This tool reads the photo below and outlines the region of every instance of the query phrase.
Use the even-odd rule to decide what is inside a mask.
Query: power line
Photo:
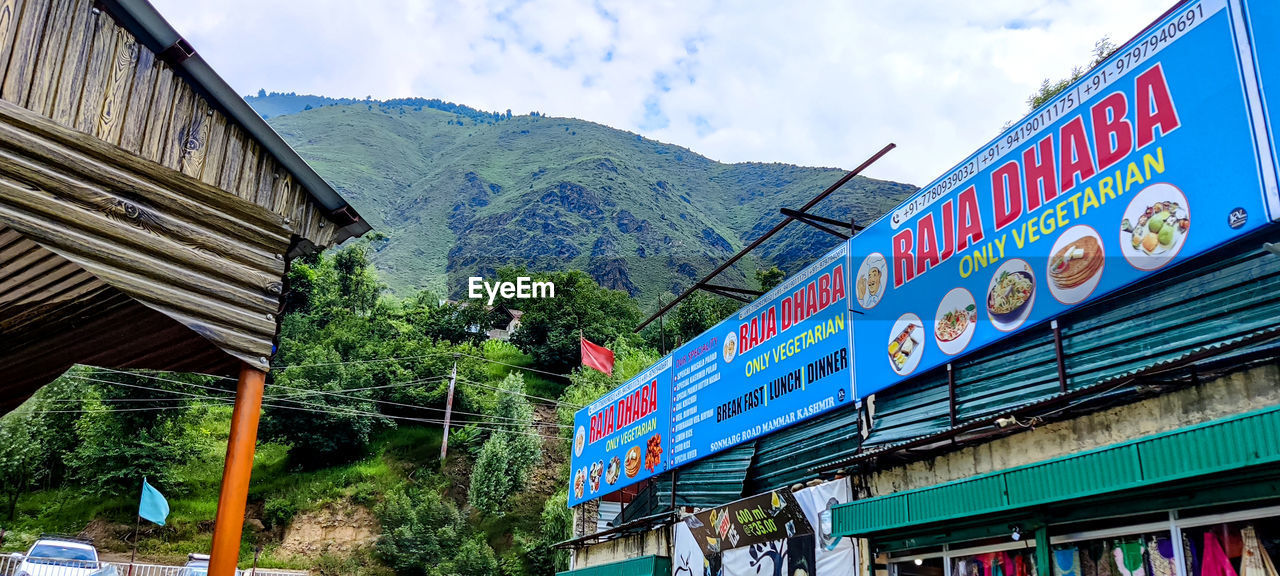
[[[562,405],[580,409],[582,406],[567,402],[555,400],[523,393],[511,390],[508,390],[477,382],[458,376],[458,380],[472,385],[490,389],[496,391],[525,397],[558,406]]]
[[[315,407],[324,407],[325,405],[310,403],[304,403],[293,399],[308,395],[323,395],[366,402],[371,402],[409,408],[435,411],[443,413],[444,409],[433,407],[402,403],[348,395],[340,392],[299,388],[276,383],[272,383],[269,387],[295,391],[302,393],[289,396],[264,396],[264,400],[287,401]],[[177,384],[184,384],[183,382],[144,374],[107,369],[112,372]],[[522,423],[517,419],[455,410],[453,413],[484,418],[492,418]],[[188,384],[201,388],[217,391],[221,391],[221,389],[193,384]],[[571,428],[571,426],[555,424],[557,426]],[[507,424],[504,422],[491,422],[495,424]],[[406,385],[414,383],[413,382],[399,383]]]
[[[303,392],[304,393],[283,397],[277,396],[273,398],[279,401],[311,394],[325,395],[370,402],[381,403],[405,407],[443,412],[441,408],[430,407],[406,404],[383,400],[369,399],[351,396],[342,393],[350,390],[344,390],[340,392],[321,390],[312,390],[293,387],[273,382],[269,387]],[[459,381],[504,393],[517,395],[549,403],[558,406],[563,405],[578,409],[583,407],[572,403],[564,402],[504,389],[458,377]],[[103,368],[104,371],[152,379],[182,385],[188,385],[219,392],[229,392],[220,388],[205,386],[139,373]],[[475,416],[501,418],[501,417],[460,411],[454,413]],[[557,423],[556,426],[569,428],[573,426],[562,425]],[[411,381],[400,385],[411,385]]]
[[[568,380],[571,375],[552,372],[529,367],[515,365],[483,357],[456,351],[439,351],[428,354],[402,357],[391,357],[378,359],[362,360],[340,361],[321,363],[283,365],[274,367],[274,369],[281,370],[291,368],[298,368],[386,362],[391,362],[403,360],[414,360],[449,354],[478,360],[511,368],[537,373]]]
[[[430,353],[421,355],[401,357],[392,357],[376,359],[327,362],[317,363],[299,364],[275,366],[273,369],[280,370],[291,368],[300,368],[344,365],[374,363],[391,362],[403,360],[413,360],[433,357],[446,354],[459,354],[451,351],[437,351]]]
[[[175,406],[141,407],[137,408],[108,408],[104,411],[117,412],[163,411],[168,410],[183,410],[193,408],[213,407],[216,405],[207,405],[195,404],[197,405]],[[31,411],[34,414],[74,414],[97,413],[105,412],[102,410],[81,409],[75,410],[47,410],[39,409]],[[220,404],[225,406],[226,404]]]
[[[567,374],[562,374],[526,367],[514,365],[495,360],[490,359],[458,352],[457,355],[484,361],[487,362],[513,368],[552,376],[569,380],[570,376]]]
[[[314,392],[320,394],[342,398],[373,402],[377,403],[403,407],[441,412],[445,412],[445,410],[440,408],[402,403],[392,401],[371,399],[367,399],[328,391],[319,390]],[[515,422],[524,424],[519,419],[503,417],[502,416],[481,414],[456,410],[452,410],[454,414],[466,415],[515,421]],[[306,390],[279,384],[273,384],[273,387],[283,388],[290,390]],[[571,426],[567,426],[555,424],[557,426],[571,428]]]
[[[401,416],[395,416],[374,412],[363,411],[347,407],[339,407],[310,403],[292,399],[264,396],[263,407],[283,409],[293,409],[324,414],[333,414],[336,409],[341,415],[361,416],[437,424],[444,424],[443,420]],[[225,402],[232,401],[232,398],[210,396],[98,379],[77,375],[67,375],[71,378],[164,393],[168,393],[201,399],[215,400]],[[508,432],[550,438],[560,438],[560,436],[550,436],[509,428],[489,428],[478,424],[486,424],[494,426],[518,426],[523,424],[512,422],[501,422],[485,420],[480,420],[473,423],[480,429],[497,432]],[[167,382],[183,384],[189,384],[157,377],[107,369],[109,371]],[[284,406],[276,404],[269,404],[267,400],[291,402],[300,406]],[[194,385],[198,387],[221,392],[225,391],[211,387]],[[358,400],[366,401],[370,400],[354,397]]]

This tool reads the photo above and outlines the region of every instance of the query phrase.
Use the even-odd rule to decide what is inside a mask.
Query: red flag
[[[581,358],[583,365],[597,370],[611,376],[614,364],[614,353],[610,349],[594,344],[580,336]]]

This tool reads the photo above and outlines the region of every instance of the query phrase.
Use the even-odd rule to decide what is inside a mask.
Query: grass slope
[[[503,265],[522,265],[534,271],[582,268],[607,287],[625,290],[647,303],[664,293],[681,291],[780,220],[779,207],[797,208],[845,174],[843,169],[755,163],[722,164],[683,148],[583,120],[487,113],[436,100],[356,101],[281,94],[247,98],[296,149],[388,238],[376,244],[376,262],[386,281],[397,293],[423,288],[457,297],[463,295],[467,276],[487,275]],[[835,245],[835,238],[802,225],[794,225],[745,260],[721,282],[745,285],[756,267],[774,264],[792,273]],[[866,223],[891,208],[916,189],[909,185],[858,177],[812,211],[823,216]]]

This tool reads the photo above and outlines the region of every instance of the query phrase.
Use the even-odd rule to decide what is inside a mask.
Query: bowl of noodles
[[[1029,266],[1020,260],[1012,260],[1009,266],[1002,266],[994,277],[987,295],[987,310],[993,322],[1007,326],[1011,329],[1020,323],[1034,298],[1035,280]]]

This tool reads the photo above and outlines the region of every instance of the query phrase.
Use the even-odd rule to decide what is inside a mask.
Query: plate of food
[[[1105,261],[1105,252],[1101,238],[1091,226],[1079,225],[1065,230],[1055,242],[1051,250],[1046,272],[1050,292],[1053,297],[1064,304],[1074,304],[1085,300],[1094,290],[1100,281]]]
[[[923,323],[917,315],[912,313],[906,313],[895,322],[890,332],[887,348],[891,367],[898,375],[908,375],[919,365],[923,351],[922,347],[924,335]]]
[[[872,253],[863,260],[856,279],[855,294],[860,305],[867,309],[874,308],[879,302],[883,296],[888,278],[887,261],[881,253]]]
[[[647,449],[644,458],[644,467],[650,472],[654,472],[657,468],[661,461],[662,449],[660,434],[656,434],[647,441]]]
[[[575,457],[580,457],[585,444],[585,427],[580,425],[576,431],[574,441],[574,453]]]
[[[616,483],[620,476],[621,470],[621,462],[619,457],[615,456],[611,458],[605,472],[605,483],[612,485]]]
[[[1134,196],[1124,213],[1120,226],[1120,238],[1121,250],[1128,262],[1136,268],[1147,271],[1158,269],[1172,260],[1180,250],[1189,232],[1190,222],[1189,206],[1185,195],[1176,187],[1167,183],[1158,183],[1148,186]]]
[[[934,334],[936,343],[941,351],[948,355],[958,354],[965,349],[976,331],[977,316],[975,299],[967,289],[957,287],[948,292],[940,302],[935,319]]]
[[[579,468],[574,475],[574,496],[579,499],[583,497],[586,483],[586,468]]]
[[[1019,327],[1027,318],[1033,306],[1035,294],[1035,276],[1030,265],[1022,259],[1010,259],[998,267],[993,275],[987,292],[986,301],[987,312],[994,326],[1000,331],[1011,331]]]
[[[641,466],[641,446],[633,446],[625,453],[625,473],[628,478],[634,478],[639,471]]]
[[[602,461],[597,461],[593,463],[592,462],[589,473],[590,487],[590,492],[595,494],[599,489],[600,481],[603,475],[604,469]]]

